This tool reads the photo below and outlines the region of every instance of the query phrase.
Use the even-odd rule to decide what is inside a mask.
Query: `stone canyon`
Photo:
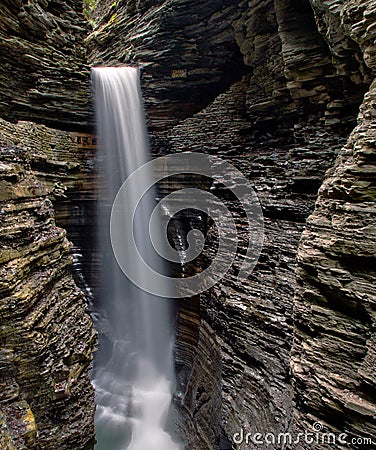
[[[177,417],[175,430],[187,450],[274,449],[376,449],[376,0],[100,0],[84,3],[78,0],[0,0],[0,450],[39,449],[86,450],[94,448],[94,390],[90,382],[90,370],[97,342],[95,300],[98,283],[98,251],[95,234],[97,202],[101,181],[96,168],[102,156],[100,144],[96,145],[90,74],[91,66],[139,66],[152,157],[185,152],[203,152],[229,161],[246,176],[261,201],[264,218],[264,245],[256,267],[245,282],[237,281],[240,259],[221,281],[204,293],[177,300],[176,349],[177,394],[173,401]],[[217,234],[213,223],[189,210],[179,218],[170,238],[197,225],[206,235],[204,254],[184,267],[175,265],[176,276],[201,271],[215,256]],[[235,447],[234,434],[297,435],[315,431],[347,436],[347,443],[267,442],[260,446],[244,440]],[[196,186],[224,196],[222,185],[183,177],[161,185],[162,192],[183,186]],[[238,202],[230,196],[226,200],[231,211],[238,215],[239,255],[245,254],[247,234]]]

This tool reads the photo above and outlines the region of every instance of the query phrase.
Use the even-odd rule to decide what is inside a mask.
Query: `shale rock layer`
[[[359,123],[321,188],[314,214],[310,216],[299,247],[297,281],[294,315],[295,321],[294,344],[291,363],[293,372],[296,407],[294,414],[294,433],[312,429],[312,423],[321,422],[326,432],[347,433],[349,445],[355,439],[374,439],[376,435],[375,367],[376,359],[375,338],[376,297],[375,286],[376,233],[375,226],[375,132],[376,82],[366,97],[359,116]],[[359,445],[354,445],[350,448],[364,448],[359,440]],[[337,448],[349,448],[345,445]]]
[[[186,151],[208,152],[227,159],[246,175],[260,197],[265,217],[265,244],[259,262],[247,283],[240,285],[236,280],[236,266],[220,284],[191,303],[185,300],[180,305],[178,352],[178,380],[183,391],[179,393],[183,415],[180,429],[192,449],[230,448],[229,438],[241,430],[256,433],[301,431],[313,417],[324,421],[328,414],[317,387],[316,362],[320,357],[323,368],[331,360],[323,343],[316,354],[310,347],[314,339],[303,325],[310,304],[300,290],[319,269],[312,263],[311,274],[304,272],[305,251],[310,241],[303,238],[298,272],[299,288],[296,294],[295,317],[293,313],[296,280],[295,263],[300,238],[307,218],[313,211],[318,189],[355,124],[359,108],[373,78],[374,64],[374,1],[346,2],[319,0],[261,0],[222,2],[185,1],[181,0],[140,2],[125,0],[114,3],[101,0],[97,10],[97,26],[88,41],[94,64],[136,64],[142,68],[143,87],[152,135],[152,147],[155,154]],[[366,355],[372,346],[367,340],[372,324],[365,314],[359,316],[359,329],[351,335]],[[185,271],[194,271],[213,257],[216,234],[209,228],[208,239],[211,244],[204,258]],[[349,414],[348,421],[358,437],[367,426],[372,434],[372,424],[361,426],[362,417]],[[214,381],[203,361],[209,361],[222,383],[220,390],[212,388]],[[358,185],[357,177],[346,172],[342,183],[350,190]],[[240,252],[245,251],[246,229],[241,217],[238,222],[241,237]],[[299,345],[308,347],[301,353],[304,377],[294,364],[299,358]],[[370,126],[368,148],[372,159],[374,129]],[[334,245],[331,231],[327,226],[322,234],[328,233],[325,245]],[[332,423],[341,423],[341,415],[332,408]],[[239,214],[239,205],[229,198],[229,208]],[[369,393],[367,399],[371,411],[373,386],[368,382]],[[347,372],[340,364],[333,373]],[[293,374],[290,368],[290,355],[293,348]],[[197,223],[197,218],[186,217],[188,223]],[[221,195],[221,189],[213,186],[211,191]],[[355,142],[361,142],[361,136],[355,132]],[[364,170],[375,171],[367,162]],[[349,378],[356,384],[356,376],[353,372]],[[328,311],[325,320],[329,322],[332,311]],[[244,441],[238,448],[249,448]],[[316,324],[315,336],[321,331]],[[353,278],[363,277],[357,271]],[[355,354],[348,357],[354,363]],[[334,401],[333,391],[328,398]]]
[[[376,248],[375,225],[375,207],[376,85],[374,81],[361,106],[358,123],[320,189],[315,211],[309,218],[298,250],[297,286],[295,300],[295,337],[291,360],[293,375],[296,406],[294,414],[293,429],[297,433],[311,428],[313,422],[321,422],[326,432],[338,433],[346,432],[348,445],[341,443],[337,448],[374,448],[376,432],[375,361],[375,304],[376,298],[375,285],[376,279],[375,268]],[[333,47],[333,51],[339,51],[343,34],[358,43],[364,54],[364,61],[375,74],[375,47],[374,34],[376,6],[373,1],[341,2],[312,1],[321,25],[321,29]],[[309,448],[306,443],[298,448]],[[333,448],[328,444],[322,448]]]
[[[86,311],[86,299],[73,280],[72,269],[71,243],[66,239],[66,231],[56,226],[52,204],[53,190],[35,176],[29,167],[34,163],[32,152],[20,147],[2,145],[0,170],[1,200],[0,304],[1,314],[0,343],[0,367],[1,397],[0,401],[1,447],[5,449],[37,448],[70,450],[91,448],[93,436],[93,422],[94,404],[93,393],[88,374],[95,338],[90,318]]]
[[[0,5],[0,116],[12,121],[20,119],[46,123],[60,129],[88,128],[91,105],[89,86],[89,71],[86,65],[86,53],[83,43],[88,30],[88,24],[82,15],[82,0],[66,0],[62,2],[43,0],[3,0]]]
[[[177,353],[179,430],[190,450],[229,450],[234,433],[304,433],[319,421],[328,432],[346,432],[350,437],[375,439],[375,277],[374,182],[375,166],[375,84],[362,101],[375,75],[375,2],[371,0],[252,0],[220,1],[189,0],[99,0],[93,18],[97,25],[86,41],[92,65],[133,64],[140,66],[154,154],[197,150],[225,158],[241,170],[255,189],[262,204],[265,222],[265,247],[249,280],[241,285],[236,279],[241,257],[218,286],[192,299],[182,299],[179,305]],[[85,227],[75,226],[76,218],[86,225],[86,214],[73,215],[87,197],[95,199],[90,155],[78,156],[67,135],[61,136],[65,145],[57,144],[56,133],[37,127],[29,137],[26,124],[18,140],[30,142],[31,153],[15,148],[20,131],[3,122],[6,147],[2,155],[2,226],[4,243],[1,299],[5,324],[1,330],[3,352],[0,361],[4,398],[0,411],[1,446],[9,449],[42,444],[47,448],[85,448],[92,432],[92,393],[86,376],[93,337],[81,294],[70,276],[69,245],[62,230],[54,225],[49,197],[55,198],[62,222],[82,244]],[[7,51],[2,53],[0,115],[10,119],[25,117],[69,129],[88,126],[87,70],[82,49],[85,31],[78,2],[70,0],[61,3],[32,0],[2,3],[0,42]],[[200,270],[213,258],[217,235],[211,223],[188,213],[183,228],[201,221],[210,245],[195,266],[184,266],[185,273]],[[240,254],[246,249],[247,231],[238,203],[230,195],[225,201],[236,216],[240,239]],[[46,133],[53,145],[40,149],[39,133]],[[225,197],[222,187],[214,184],[211,191]],[[324,183],[314,210],[317,192],[330,167]],[[351,134],[362,102],[357,128]],[[238,449],[256,448],[243,442]],[[302,443],[292,449],[311,448]],[[280,448],[276,443],[262,448]],[[66,149],[59,157],[57,147]]]

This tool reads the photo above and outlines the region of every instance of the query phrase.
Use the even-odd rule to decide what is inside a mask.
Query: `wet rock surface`
[[[89,28],[82,12],[82,0],[70,0],[59,2],[44,0],[3,0],[0,6],[0,117],[13,121],[21,119],[48,124],[57,128],[73,129],[86,128],[91,118],[90,113],[91,105],[89,79],[89,69],[86,63],[86,51],[83,44]]]
[[[375,85],[374,81],[361,107],[357,126],[342,150],[320,189],[315,211],[309,218],[298,251],[297,285],[294,306],[295,330],[291,362],[296,402],[293,424],[295,433],[311,428],[313,422],[322,422],[324,431],[335,433],[346,432],[348,445],[342,443],[337,448],[366,448],[373,448],[376,434],[375,370],[375,256],[375,144],[376,140]],[[374,72],[374,44],[372,31],[375,3],[364,1],[358,4],[333,2],[328,9],[328,2],[313,2],[327,28],[327,36],[344,31],[357,42],[364,52],[364,60]],[[333,29],[332,23],[337,24],[338,28]],[[303,444],[298,448],[310,448]],[[321,448],[333,448],[327,444]]]
[[[298,316],[293,317],[293,310],[296,280],[296,256],[305,221],[314,208],[317,190],[354,124],[357,109],[372,78],[372,72],[362,55],[364,44],[351,32],[343,31],[340,40],[344,45],[345,51],[333,36],[333,24],[326,30],[324,23],[306,1],[297,6],[295,2],[281,1],[273,3],[255,2],[232,24],[246,64],[253,70],[198,114],[179,123],[170,130],[153,134],[153,149],[158,154],[186,151],[201,151],[226,158],[246,174],[261,199],[265,217],[265,240],[263,252],[249,282],[239,285],[235,272],[229,274],[221,285],[200,296],[199,317],[195,306],[191,318],[186,303],[182,302],[181,334],[178,343],[179,376],[186,377],[183,367],[201,367],[201,373],[206,373],[201,360],[208,360],[221,374],[221,392],[213,391],[211,377],[189,379],[188,384],[196,394],[195,401],[183,399],[184,420],[191,424],[188,430],[196,429],[197,440],[190,441],[191,448],[224,448],[226,440],[243,429],[245,433],[296,433],[312,429],[310,407],[304,408],[305,396],[309,405],[310,388],[315,385],[314,370],[306,374],[305,385],[295,379],[299,374],[291,376],[290,359],[295,327],[300,328]],[[340,429],[352,430],[353,435],[360,437],[367,427],[366,438],[374,433],[368,417],[374,415],[371,402],[366,418],[349,414],[346,419],[353,424]],[[318,404],[315,418],[324,422],[327,415],[331,414],[332,423],[343,423],[331,408],[327,414],[326,405]],[[364,5],[359,5],[351,19],[360,18],[362,28],[369,20]],[[320,352],[309,354],[309,358],[321,358],[321,366],[326,364],[327,351],[323,343]],[[197,341],[191,342],[187,331],[195,322]],[[209,414],[219,406],[222,412],[220,429],[217,415]],[[338,372],[345,370],[343,359],[338,356]],[[368,139],[374,143],[374,130],[371,126]],[[363,340],[360,346],[365,353],[368,344]],[[368,402],[373,389],[368,382]],[[297,340],[295,346],[298,359],[300,348]],[[185,346],[187,342],[193,346],[190,353]],[[333,235],[328,234],[327,243],[332,242]],[[326,21],[332,20],[330,8]],[[204,348],[211,348],[211,358]],[[333,402],[333,392],[326,396]],[[351,398],[358,394],[346,391]],[[239,448],[249,448],[244,442]],[[265,448],[277,448],[273,443]],[[370,287],[373,279],[367,276]],[[209,233],[209,240],[216,237]],[[348,258],[352,252],[350,243]],[[216,418],[212,423],[208,417]]]
[[[88,45],[93,65],[118,65],[125,64],[138,65],[142,68],[143,94],[149,116],[149,124],[155,128],[163,128],[175,124],[181,119],[193,114],[204,107],[235,80],[240,79],[244,66],[241,54],[232,29],[232,23],[246,7],[246,2],[227,0],[205,2],[201,0],[188,0],[140,2],[125,0],[114,3],[106,1],[99,2],[99,16],[95,30],[88,38]]]
[[[1,160],[0,167],[1,205],[0,300],[1,318],[0,341],[1,345],[0,356],[1,404],[0,409],[1,447],[5,449],[37,448],[56,449],[83,449],[92,447],[93,434],[94,394],[88,375],[95,339],[90,317],[86,311],[87,300],[72,278],[72,267],[71,244],[67,239],[65,230],[56,226],[51,200],[62,191],[55,189],[60,170],[69,172],[69,163],[55,161],[45,165],[48,155],[20,146],[10,145],[8,132],[14,126],[2,123],[4,132],[1,137]],[[45,174],[49,179],[49,183],[40,177],[40,162],[47,169]],[[29,144],[39,138],[28,129]],[[18,137],[24,133],[19,130],[12,138]],[[41,130],[52,136],[52,130]],[[58,175],[53,181],[53,171]],[[26,129],[35,125],[25,124]]]
[[[297,433],[311,428],[314,422],[322,423],[324,432],[346,433],[348,445],[342,443],[337,448],[355,448],[374,447],[376,434],[375,359],[375,270],[375,147],[376,137],[375,118],[375,83],[374,81],[360,109],[357,126],[340,152],[335,164],[329,172],[320,190],[314,213],[310,216],[298,250],[297,284],[294,305],[294,344],[291,356],[291,363],[296,403],[293,421],[293,431]],[[364,53],[364,61],[375,74],[373,30],[375,14],[375,2],[363,1],[357,2],[312,2],[325,30],[326,38],[332,41],[333,50],[337,48],[342,33],[356,41]],[[307,444],[302,443],[299,448],[310,448]],[[321,448],[334,448],[328,444]]]
[[[297,283],[294,305],[294,343],[291,361],[294,382],[296,405],[294,416],[294,433],[312,429],[312,422],[322,422],[326,432],[347,433],[349,441],[354,438],[374,439],[376,433],[374,388],[375,384],[375,294],[374,290],[376,277],[375,270],[376,247],[374,223],[375,215],[375,184],[374,173],[375,123],[372,115],[375,105],[375,83],[367,95],[359,117],[359,124],[342,150],[336,163],[321,188],[314,214],[310,216],[299,247],[298,258]],[[360,442],[354,448],[364,448]]]
[[[263,206],[265,225],[264,248],[257,265],[246,283],[238,283],[236,269],[232,270],[223,281],[199,298],[199,305],[191,309],[189,301],[182,301],[179,323],[178,356],[178,378],[190,394],[183,397],[181,433],[189,430],[187,440],[191,448],[220,448],[220,442],[228,439],[240,431],[266,433],[271,430],[278,433],[288,430],[293,409],[289,362],[293,333],[292,315],[295,278],[295,258],[305,219],[313,210],[316,193],[327,169],[331,166],[343,140],[335,133],[307,124],[297,124],[289,136],[281,137],[276,136],[256,141],[250,126],[245,101],[250,78],[246,77],[242,81],[235,84],[204,110],[165,133],[154,136],[153,147],[157,153],[171,153],[184,151],[205,152],[225,159],[242,171],[256,191]],[[240,253],[244,253],[248,240],[246,225],[239,214],[239,205],[230,201],[229,206],[239,224]],[[205,268],[205,263],[215,258],[216,235],[213,229],[208,231],[208,251],[200,264]],[[220,374],[221,390],[214,390],[212,377],[208,376],[205,361],[209,361],[214,373]],[[195,377],[186,377],[192,367],[197,371]],[[214,188],[211,192],[221,195],[221,188]],[[192,440],[192,428],[196,430],[196,439]],[[241,258],[234,262],[239,269]],[[221,417],[214,413],[221,409]],[[195,269],[187,267],[188,272]]]
[[[240,169],[253,185],[261,201],[265,220],[265,243],[258,264],[245,284],[236,280],[239,261],[220,284],[200,296],[179,302],[177,360],[179,393],[175,401],[181,415],[177,425],[189,449],[229,449],[233,433],[297,433],[311,430],[313,422],[321,422],[326,430],[363,438],[375,436],[374,271],[374,216],[375,90],[374,85],[364,100],[358,125],[345,146],[345,142],[356,125],[358,110],[375,74],[374,22],[375,1],[302,0],[200,1],[171,0],[167,1],[100,0],[95,13],[96,28],[86,41],[92,64],[135,64],[140,65],[154,155],[186,151],[205,152],[223,157]],[[3,122],[3,144],[9,148],[26,143],[30,150],[16,150],[16,159],[1,155],[2,193],[6,204],[12,205],[6,216],[11,226],[2,225],[5,240],[14,235],[29,253],[39,235],[48,237],[41,271],[49,270],[50,284],[72,316],[83,318],[81,293],[69,281],[69,246],[62,230],[52,225],[49,198],[54,197],[60,222],[89,254],[93,246],[84,231],[94,214],[95,184],[92,180],[94,157],[78,153],[68,136],[40,128],[17,130]],[[0,111],[7,118],[25,117],[70,129],[88,126],[87,86],[88,76],[81,51],[84,34],[77,2],[50,3],[32,1],[27,4],[4,2],[0,40],[10,33],[9,47],[17,57],[33,43],[38,43],[30,60],[7,86],[17,61],[5,56],[0,82],[5,96]],[[66,394],[65,376],[75,364],[68,359],[60,363],[59,337],[57,341],[57,386],[52,381],[53,369],[32,372],[31,381],[18,374],[12,351],[1,360],[0,371],[7,374],[3,391],[8,403],[0,411],[0,446],[11,449],[23,445],[37,445],[35,427],[54,431],[63,444],[59,448],[83,448],[92,429],[91,412],[83,418],[79,412],[93,407],[90,391],[74,397],[86,384],[87,374]],[[9,298],[19,298],[20,287],[10,285],[12,277],[28,280],[40,266],[26,253],[21,266],[3,274]],[[48,407],[44,415],[24,391],[24,385],[49,377],[40,395]],[[207,222],[208,252],[186,272],[199,270],[214,256],[216,232]],[[55,334],[55,324],[66,319],[53,308],[52,297],[46,294],[47,326]],[[19,31],[28,7],[29,17],[43,21],[40,37],[29,23],[29,41]],[[27,336],[24,328],[2,331],[16,351]],[[80,364],[87,367],[92,336],[86,323],[79,328],[86,346]],[[56,53],[45,53],[44,44],[55,48],[70,29],[64,49]],[[247,238],[244,221],[239,217],[240,253],[244,250]],[[70,411],[75,400],[84,403],[70,420],[61,411]],[[58,90],[61,75],[67,79],[68,96]],[[55,15],[73,19],[64,29]],[[42,352],[49,352],[48,344],[38,343],[37,334],[34,342]],[[240,205],[228,199],[229,208],[238,215]],[[17,246],[9,249],[6,258],[16,259]],[[73,70],[63,72],[62,54]],[[77,310],[69,306],[76,296],[81,299]],[[23,291],[39,306],[34,291]],[[315,208],[319,187],[338,156],[323,185]],[[33,73],[40,82],[36,87],[30,84]],[[51,36],[57,22],[62,31]],[[303,443],[294,450],[312,448]],[[224,195],[220,187],[214,187],[213,192]],[[242,443],[238,449],[254,448]],[[10,308],[5,309],[10,324]],[[42,333],[37,325],[32,333]],[[40,141],[50,144],[41,149]]]
[[[279,123],[284,127],[291,126],[299,118],[320,116],[323,124],[343,126],[344,122],[354,121],[361,100],[371,79],[357,41],[344,34],[340,38],[345,50],[339,51],[338,36],[328,44],[309,0],[304,0],[298,3],[290,0],[221,1],[208,3],[198,0],[188,2],[183,0],[144,2],[122,0],[115,3],[105,0],[98,2],[95,31],[87,38],[92,65],[129,64],[139,65],[142,69],[144,95],[149,116],[149,125],[154,128],[166,128],[202,109],[233,82],[241,79],[243,74],[250,73],[250,80],[246,95],[250,124],[257,124],[259,129],[271,127]]]
[[[97,255],[94,242],[97,204],[97,187],[96,164],[101,152],[91,145],[77,143],[77,138],[84,139],[75,133],[57,130],[30,122],[20,122],[16,125],[0,119],[0,144],[6,146],[14,146],[21,145],[26,149],[29,158],[28,163],[34,175],[44,184],[48,187],[55,212],[56,221],[59,226],[67,230],[70,239],[74,245],[72,250],[75,260],[75,264],[84,275],[89,286],[96,286],[98,269],[97,264]],[[85,259],[85,265],[81,264]]]

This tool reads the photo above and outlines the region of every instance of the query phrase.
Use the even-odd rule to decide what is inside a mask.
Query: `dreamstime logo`
[[[271,432],[267,433],[247,433],[242,429],[239,433],[235,433],[232,438],[234,444],[239,445],[244,443],[247,445],[252,444],[256,448],[260,445],[262,449],[266,445],[291,445],[302,444],[304,443],[310,445],[316,444],[323,445],[327,444],[340,445],[373,445],[372,439],[364,437],[351,437],[346,433],[342,433],[338,434],[325,431],[322,422],[315,422],[312,426],[312,431],[308,431],[294,435],[289,432],[276,434]]]
[[[118,192],[113,204],[111,215],[110,230],[112,247],[119,266],[129,279],[137,286],[148,293],[162,297],[188,297],[202,292],[213,286],[227,274],[238,254],[238,231],[233,215],[224,201],[205,188],[193,187],[179,189],[167,195],[149,212],[147,207],[141,216],[137,210],[140,203],[148,194],[155,184],[168,177],[184,177],[188,180],[206,177],[216,184],[224,187],[241,207],[242,215],[246,219],[248,232],[248,246],[238,274],[238,282],[243,281],[250,275],[256,264],[262,249],[264,233],[262,208],[255,192],[244,175],[231,164],[217,157],[200,153],[185,152],[157,158],[136,169],[126,180]],[[216,254],[209,266],[201,272],[184,278],[173,278],[157,272],[156,267],[146,261],[139,247],[143,240],[136,232],[148,221],[148,236],[155,252],[169,262],[181,262],[179,252],[172,247],[168,239],[168,221],[180,212],[188,209],[198,211],[207,215],[215,224],[218,237]],[[191,229],[187,235],[186,262],[192,261],[202,253],[206,239],[199,229]],[[124,252],[124,242],[128,248]]]

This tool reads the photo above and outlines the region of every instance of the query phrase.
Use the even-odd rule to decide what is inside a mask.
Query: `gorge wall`
[[[46,0],[3,0],[0,5],[0,44],[1,48],[0,61],[0,99],[1,117],[11,121],[26,120],[44,123],[59,129],[68,129],[87,128],[91,106],[89,83],[89,72],[84,44],[84,40],[89,30],[89,26],[82,13],[82,2],[78,0],[65,0],[61,2]]]
[[[85,296],[77,286],[72,275],[71,245],[66,236],[66,231],[56,225],[52,201],[62,196],[68,187],[62,183],[63,179],[72,181],[75,163],[59,160],[47,151],[53,147],[55,151],[72,150],[72,144],[67,135],[28,123],[14,126],[2,121],[0,137],[1,234],[0,304],[1,314],[0,343],[0,383],[1,387],[0,410],[0,448],[5,449],[92,449],[93,437],[94,394],[89,377],[89,371],[95,338]]]
[[[361,437],[375,436],[375,277],[374,182],[375,166],[375,85],[371,85],[376,69],[374,38],[375,10],[374,1],[300,0],[218,0],[207,2],[200,0],[98,0],[93,17],[97,25],[82,44],[88,32],[77,1],[52,2],[37,0],[26,2],[2,2],[0,42],[11,51],[2,53],[0,116],[8,120],[27,119],[70,130],[91,129],[87,60],[92,64],[139,64],[154,155],[195,150],[217,155],[235,165],[249,179],[261,200],[265,219],[265,241],[262,255],[248,282],[241,285],[235,279],[240,260],[221,283],[202,295],[179,302],[177,361],[179,395],[174,401],[181,414],[177,426],[189,449],[231,449],[230,438],[236,433],[297,433],[311,430],[313,422],[321,422],[326,430]],[[3,146],[4,182],[18,192],[24,184],[33,187],[32,208],[21,205],[30,194],[4,198],[7,221],[22,225],[26,219],[30,232],[39,227],[48,235],[42,272],[50,281],[51,293],[57,288],[62,305],[77,300],[64,318],[49,294],[41,297],[49,319],[42,322],[48,331],[61,321],[80,317],[82,336],[72,336],[69,358],[61,347],[67,327],[58,335],[56,355],[57,377],[51,365],[43,371],[36,362],[30,376],[15,368],[13,352],[19,352],[22,361],[34,361],[32,344],[26,331],[43,334],[36,322],[21,321],[15,311],[6,312],[7,323],[20,324],[20,330],[4,327],[3,339],[10,342],[4,361],[13,367],[12,379],[3,378],[8,393],[0,410],[3,417],[12,417],[13,406],[24,410],[20,437],[11,430],[19,426],[3,419],[1,440],[22,439],[31,448],[36,445],[35,423],[42,439],[52,428],[62,443],[59,448],[85,448],[92,431],[92,393],[86,377],[93,340],[82,297],[71,278],[68,244],[62,230],[52,225],[49,198],[53,198],[60,226],[66,226],[77,246],[86,246],[88,258],[93,248],[85,233],[95,210],[94,155],[78,153],[68,134],[38,127],[30,134],[30,124],[13,125],[0,122]],[[39,382],[39,371],[46,377],[41,403],[46,407],[44,416],[22,386]],[[192,270],[212,259],[216,240],[215,229],[206,223],[208,241],[213,244]],[[3,264],[30,265],[28,253],[17,258],[12,250]],[[31,237],[27,230],[20,234],[30,252],[39,232]],[[64,385],[63,397],[55,399],[53,379]],[[81,400],[82,417],[67,418],[71,410]],[[4,311],[8,311],[13,294],[7,291],[3,299]],[[247,238],[240,216],[241,253]],[[6,245],[14,239],[2,220]],[[58,430],[50,424],[59,415],[65,417]],[[80,369],[81,377],[68,376],[73,367]],[[239,205],[229,200],[230,208],[238,215]],[[40,344],[43,352],[50,351],[50,342]],[[23,340],[30,344],[30,350],[18,347]],[[38,213],[42,204],[49,205],[45,214]],[[213,191],[222,196],[221,186],[212,186]],[[257,448],[242,443],[236,449]],[[82,340],[85,344],[80,354],[76,348]],[[69,391],[71,378],[79,380]],[[359,108],[367,91],[355,129]],[[25,268],[21,277],[32,277]],[[18,159],[9,161],[10,150]],[[303,443],[293,449],[312,447]],[[40,141],[53,144],[41,148]],[[192,215],[186,222],[200,220]],[[262,447],[278,449],[276,444]],[[23,62],[17,70],[17,58]]]
[[[342,150],[320,189],[315,211],[309,218],[299,247],[295,309],[294,345],[292,351],[292,365],[296,405],[293,424],[295,434],[307,428],[309,422],[320,421],[326,430],[334,433],[345,432],[353,448],[364,448],[365,443],[355,441],[359,437],[375,440],[376,431],[375,362],[375,259],[376,255],[375,236],[375,178],[376,86],[374,80],[361,106],[357,126]],[[365,62],[375,75],[376,66],[374,37],[376,4],[364,1],[356,5],[351,2],[330,2],[312,2],[326,37],[334,48],[344,34],[358,43],[363,53]]]
[[[72,247],[62,226],[69,229],[69,237],[76,239],[84,219],[92,223],[92,216],[79,214],[95,194],[91,181],[93,154],[78,153],[74,136],[29,122],[16,125],[9,123],[22,119],[48,124],[60,129],[76,130],[89,128],[91,106],[89,77],[84,40],[89,28],[83,15],[81,1],[54,2],[45,0],[27,1],[1,1],[0,8],[0,107],[2,120],[0,124],[1,194],[1,249],[0,302],[1,308],[0,349],[0,448],[5,449],[92,449],[94,434],[94,393],[88,376],[95,340],[91,319],[87,311],[87,298],[77,284],[80,280],[72,271],[73,264],[77,265],[77,255],[72,259]]]
[[[152,147],[156,155],[185,151],[207,152],[227,159],[249,177],[261,200],[265,217],[265,246],[258,264],[247,284],[236,284],[236,273],[230,273],[222,283],[192,302],[182,300],[180,307],[178,350],[178,377],[184,390],[180,399],[185,415],[180,426],[190,448],[230,448],[229,438],[242,430],[252,433],[311,431],[314,421],[321,421],[326,430],[367,437],[373,433],[375,414],[372,374],[372,289],[374,273],[368,269],[374,256],[374,241],[364,241],[364,235],[372,237],[367,225],[372,215],[368,205],[356,215],[341,217],[336,200],[325,204],[326,212],[314,212],[300,246],[299,242],[307,218],[313,210],[318,188],[355,124],[360,104],[373,78],[374,52],[373,42],[375,13],[373,2],[295,1],[286,0],[234,2],[188,2],[175,0],[168,2],[156,1],[147,3],[120,1],[106,9],[106,1],[100,2],[96,31],[88,38],[94,64],[106,62],[138,64],[142,69],[144,94],[152,133]],[[355,131],[348,146],[362,146],[359,174],[354,166],[347,168],[339,191],[330,184],[329,196],[343,196],[342,189],[351,191],[356,184],[373,193],[374,169],[368,161],[373,161],[374,115],[368,111],[367,142]],[[366,248],[359,251],[363,266],[353,261],[358,271],[348,267],[339,269],[337,259],[342,252],[355,252],[344,226],[348,223],[360,230],[359,240]],[[336,207],[336,231],[347,244],[340,244],[336,255],[330,252],[336,241],[326,221]],[[338,292],[339,274],[347,286],[353,280],[352,292]],[[368,292],[365,305],[354,306],[361,301],[358,290]],[[352,343],[350,355],[339,350],[345,342]],[[299,254],[298,287],[296,292],[295,260]],[[317,247],[331,255],[330,264],[324,255],[317,255]],[[352,307],[342,304],[345,295]],[[349,320],[356,328],[349,334]],[[252,448],[243,443],[236,448]],[[340,208],[347,215],[349,206]]]

